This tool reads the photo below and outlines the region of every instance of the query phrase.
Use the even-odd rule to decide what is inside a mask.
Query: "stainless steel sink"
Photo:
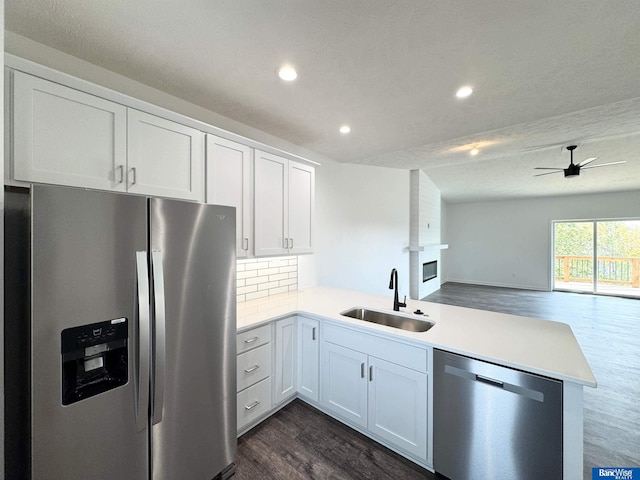
[[[401,329],[414,332],[424,332],[430,329],[434,324],[433,322],[401,315],[394,314],[358,307],[341,312],[341,315],[352,318],[369,322]]]

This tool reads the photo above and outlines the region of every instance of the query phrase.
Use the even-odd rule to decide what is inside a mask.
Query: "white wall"
[[[399,294],[409,296],[409,254],[407,248],[409,240],[409,172],[402,170],[325,162],[316,172],[317,246],[315,258],[318,284],[387,295],[391,295],[388,287],[391,268],[397,268],[399,275]]]
[[[595,218],[627,218],[640,216],[640,191],[631,192],[497,201],[445,205],[446,229],[444,242],[450,244],[446,255],[447,281],[543,290],[552,289],[551,270],[552,221]]]

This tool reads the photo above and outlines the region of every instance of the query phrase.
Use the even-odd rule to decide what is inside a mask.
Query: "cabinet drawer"
[[[237,360],[237,390],[240,391],[270,376],[271,374],[271,344],[267,344],[260,347],[238,355]]]
[[[270,377],[248,388],[237,394],[237,428],[240,430],[258,418],[263,414],[271,409],[271,399],[272,383]]]
[[[410,345],[354,330],[330,324],[325,324],[323,332],[325,341],[367,354],[390,362],[399,365],[407,367],[420,372],[427,372],[427,350]]]
[[[237,335],[237,354],[239,354],[270,342],[271,340],[271,324],[267,324],[267,325],[244,332]]]

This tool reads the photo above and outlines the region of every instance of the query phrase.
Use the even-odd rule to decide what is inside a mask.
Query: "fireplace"
[[[427,281],[437,277],[437,261],[430,261],[432,262],[423,263],[423,283]]]

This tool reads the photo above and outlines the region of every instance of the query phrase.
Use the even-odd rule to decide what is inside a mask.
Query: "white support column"
[[[565,381],[563,384],[563,480],[582,480],[583,476],[583,426],[584,422],[583,407],[583,386]]]

